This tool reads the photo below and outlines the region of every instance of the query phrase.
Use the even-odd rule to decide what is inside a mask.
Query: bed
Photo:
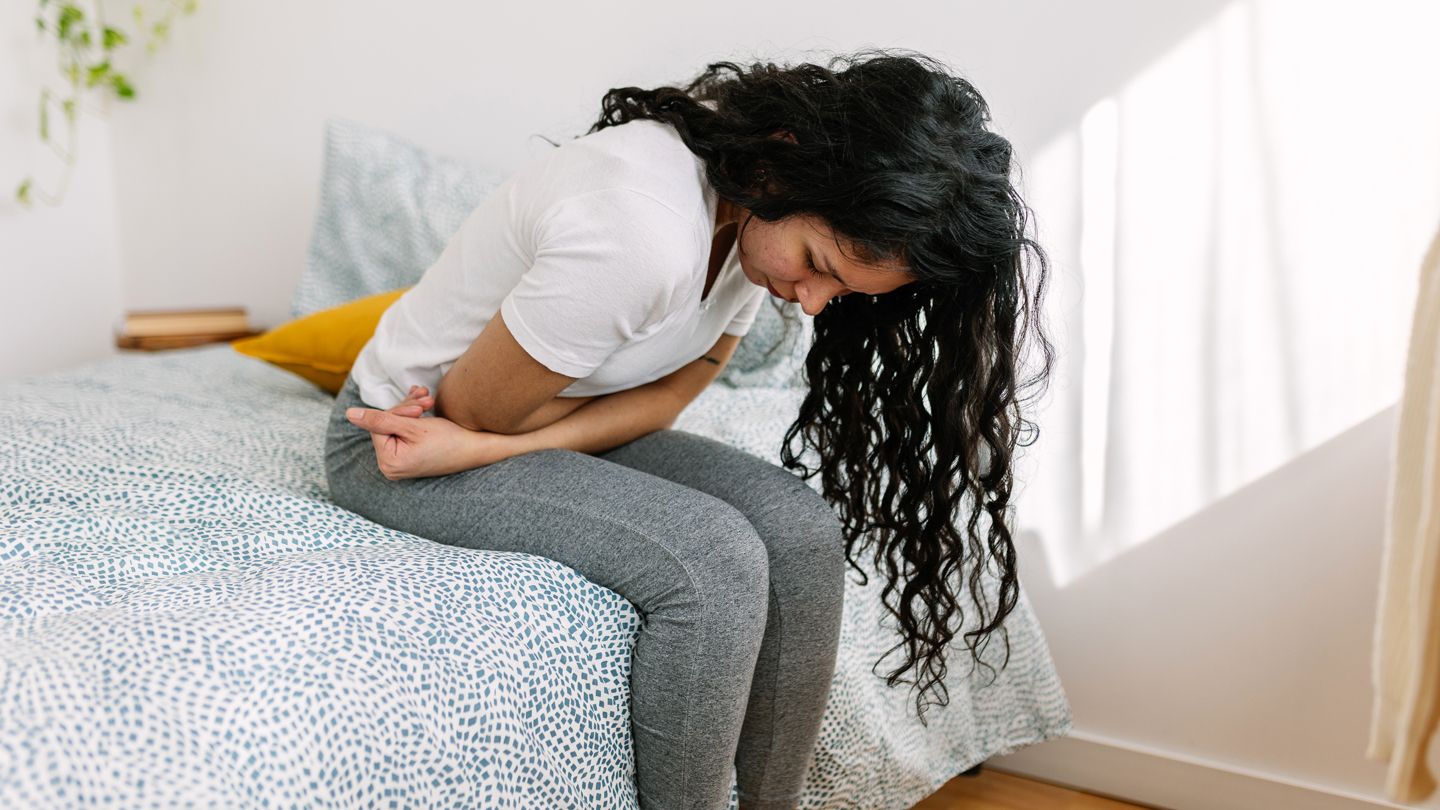
[[[640,621],[629,602],[557,562],[531,555],[461,549],[388,529],[331,503],[321,460],[332,395],[298,376],[221,344],[157,353],[126,353],[74,368],[0,383],[0,807],[221,807],[636,808],[629,729],[629,655]],[[802,807],[905,809],[985,759],[1069,733],[1071,713],[1025,592],[1008,620],[1011,659],[993,683],[987,669],[970,670],[964,649],[950,651],[949,706],[932,708],[921,725],[907,687],[890,688],[871,667],[900,637],[879,600],[879,577],[861,586],[852,572],[847,586],[839,656]],[[359,123],[334,118],[327,123],[324,171],[309,257],[291,303],[295,317],[414,282],[499,178]],[[765,307],[718,381],[688,407],[674,427],[712,437],[774,462],[802,392],[795,383],[807,338]],[[1005,649],[993,642],[984,656],[997,670]]]
[[[153,354],[129,354],[0,386],[0,807],[107,806],[635,808],[628,726],[628,654],[639,620],[628,602],[555,562],[529,555],[459,549],[387,529],[331,504],[324,483],[321,445],[331,397],[298,377],[219,345]],[[922,727],[905,688],[890,689],[869,668],[895,637],[871,584],[862,588],[852,575],[846,595],[841,652],[804,798],[804,808],[906,808],[977,762],[1068,733],[1070,713],[1040,630],[1024,598],[1009,619],[1012,658],[993,685],[985,672],[952,667],[949,706],[930,710]],[[691,406],[676,425],[774,460],[797,390],[713,386]]]

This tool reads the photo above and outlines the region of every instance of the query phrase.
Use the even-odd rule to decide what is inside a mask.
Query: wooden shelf
[[[184,348],[219,342],[229,342],[242,338],[257,335],[263,332],[255,330],[248,330],[241,332],[237,332],[185,335],[139,336],[116,335],[116,347],[122,349],[149,351]]]

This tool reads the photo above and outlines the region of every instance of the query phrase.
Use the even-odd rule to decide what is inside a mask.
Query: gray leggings
[[[515,456],[494,464],[440,477],[391,481],[379,473],[369,433],[345,420],[346,407],[363,406],[352,378],[343,386],[330,417],[325,446],[326,474],[334,503],[388,527],[454,546],[530,553],[557,561],[630,601],[642,617],[631,669],[631,717],[638,798],[643,810],[711,810],[727,806],[733,762],[742,803],[747,808],[791,808],[796,806],[813,751],[834,668],[844,586],[843,539],[838,515],[817,493],[789,471],[724,444],[681,431],[661,430],[597,456],[566,450],[547,450]]]

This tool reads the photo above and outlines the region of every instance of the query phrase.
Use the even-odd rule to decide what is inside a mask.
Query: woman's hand
[[[422,415],[433,406],[434,399],[424,387],[414,386],[402,402],[385,411],[367,408],[349,408],[345,415],[351,423],[370,432],[376,453],[377,465],[384,476],[391,480],[440,476],[491,464],[520,452],[509,435],[480,431],[471,431],[443,418]]]
[[[434,407],[434,397],[430,395],[427,387],[417,385],[410,388],[406,398],[391,408],[387,412],[403,416],[419,417]]]

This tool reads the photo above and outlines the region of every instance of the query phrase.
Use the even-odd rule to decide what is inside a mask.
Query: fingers
[[[434,398],[430,396],[425,386],[411,386],[405,400],[386,410],[394,414],[413,418],[422,416],[425,411],[435,406]]]
[[[419,403],[429,407],[433,407],[435,399],[424,386],[412,386],[401,404],[412,404]]]
[[[430,395],[427,387],[413,384],[408,390],[406,398],[396,405],[386,411],[367,408],[348,408],[345,416],[350,422],[371,432],[390,435],[409,435],[408,426],[403,420],[421,417],[425,411],[434,406],[434,398]]]
[[[393,413],[397,413],[406,408],[412,408],[418,405],[420,412],[433,407],[435,403],[433,397],[425,396],[417,397],[413,396],[402,401],[388,410]]]
[[[350,422],[371,432],[392,435],[409,436],[415,423],[413,419],[374,409],[364,408],[347,408],[346,417]]]

